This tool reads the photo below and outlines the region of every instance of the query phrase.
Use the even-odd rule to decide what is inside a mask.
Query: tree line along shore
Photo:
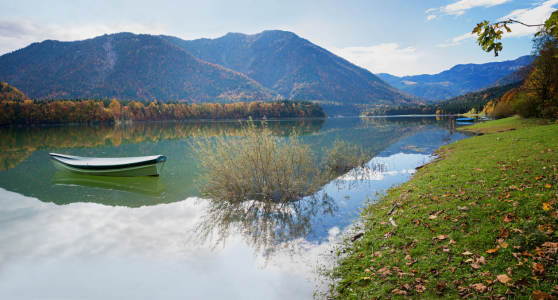
[[[18,90],[5,83],[1,83],[0,94],[0,126],[54,124],[89,123],[112,123],[127,122],[197,120],[208,119],[214,120],[221,119],[274,118],[322,118],[327,116],[320,105],[311,101],[293,100],[279,100],[271,102],[264,102],[260,101],[229,103],[223,105],[219,103],[208,103],[194,104],[173,101],[165,102],[155,101],[151,102],[108,99],[75,99],[31,100]]]

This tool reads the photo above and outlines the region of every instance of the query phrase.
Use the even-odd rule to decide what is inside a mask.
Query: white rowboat
[[[88,175],[114,176],[121,177],[150,176],[159,176],[162,170],[167,157],[163,155],[136,157],[110,158],[84,157],[50,153],[50,160],[58,170],[79,174]]]

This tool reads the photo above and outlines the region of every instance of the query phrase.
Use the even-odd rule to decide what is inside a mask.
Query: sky
[[[512,33],[506,35],[502,41],[504,48],[498,57],[482,51],[470,33],[477,23],[486,20],[493,22],[510,18],[529,24],[541,24],[558,6],[558,0],[430,0],[426,1],[408,0],[334,0],[206,0],[190,1],[186,0],[130,1],[100,0],[92,1],[72,0],[26,1],[0,0],[0,55],[23,48],[32,43],[50,39],[64,41],[82,40],[105,34],[124,32],[171,35],[188,40],[202,38],[217,38],[229,32],[252,34],[274,29],[290,31],[374,73],[387,73],[398,76],[439,73],[458,64],[483,63],[512,60],[531,53],[531,41],[536,28],[512,24]]]

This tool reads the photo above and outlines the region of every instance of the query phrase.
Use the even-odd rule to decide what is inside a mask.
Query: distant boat
[[[52,186],[78,186],[90,188],[94,188],[108,190],[117,190],[132,193],[146,195],[156,197],[164,197],[167,192],[167,188],[161,177],[122,177],[98,176],[75,174],[67,172],[57,171],[51,180]]]
[[[92,175],[111,176],[124,177],[147,176],[158,176],[162,170],[167,157],[163,155],[136,157],[110,158],[84,157],[74,156],[52,153],[50,153],[50,159],[54,165],[58,170],[85,175]]]
[[[456,122],[457,124],[462,125],[474,125],[474,123],[472,122]]]
[[[455,120],[458,122],[470,122],[474,121],[474,118],[459,118]]]

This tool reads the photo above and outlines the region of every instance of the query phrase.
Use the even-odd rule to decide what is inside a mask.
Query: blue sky
[[[0,0],[0,55],[25,47],[31,43],[51,39],[66,41],[85,39],[104,34],[126,31],[140,33],[173,35],[184,39],[215,38],[230,32],[253,34],[264,30],[277,29],[291,31],[304,38],[345,58],[350,61],[375,73],[383,72],[398,75],[435,74],[462,63],[482,63],[515,59],[520,56],[529,54],[531,50],[531,39],[535,30],[515,25],[511,34],[503,40],[504,48],[499,57],[483,52],[469,34],[474,26],[482,20],[494,21],[511,17],[529,24],[543,22],[558,6],[558,0],[539,1],[525,0],[436,0],[428,1],[406,0],[381,1],[371,0],[313,1],[229,0],[179,1],[130,1],[106,0],[86,1],[72,0],[26,1]]]

